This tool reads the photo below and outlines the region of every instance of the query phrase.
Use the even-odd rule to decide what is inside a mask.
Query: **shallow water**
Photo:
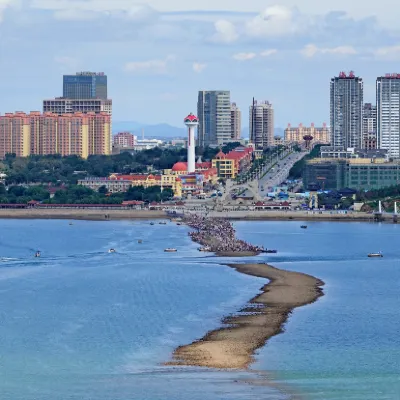
[[[400,355],[398,306],[400,251],[396,243],[400,226],[356,223],[308,223],[309,229],[301,231],[299,222],[235,222],[239,236],[266,247],[278,249],[278,254],[256,257],[257,262],[265,260],[276,266],[309,273],[326,281],[325,296],[314,304],[296,310],[290,318],[285,333],[274,338],[258,353],[254,369],[261,372],[219,372],[203,369],[162,367],[177,345],[189,343],[217,327],[222,317],[239,309],[256,294],[265,281],[243,275],[219,264],[225,260],[197,252],[197,246],[188,239],[186,227],[172,224],[150,226],[148,222],[108,222],[76,221],[70,226],[67,221],[21,220],[0,220],[0,398],[12,400],[59,400],[258,399],[285,399],[282,389],[289,393],[301,393],[304,399],[400,399]],[[382,250],[384,259],[366,259],[367,252]],[[163,253],[165,247],[177,247],[178,253]],[[42,257],[36,260],[33,256],[36,250],[42,250]],[[273,380],[273,387],[265,386],[266,378]],[[117,254],[107,254],[109,247],[116,248]]]

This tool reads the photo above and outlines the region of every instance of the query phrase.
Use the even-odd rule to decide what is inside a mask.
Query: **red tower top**
[[[186,123],[194,123],[198,122],[198,117],[191,113],[184,119],[185,124]]]

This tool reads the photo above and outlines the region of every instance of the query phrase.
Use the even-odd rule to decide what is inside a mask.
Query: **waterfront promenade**
[[[0,218],[17,219],[77,219],[98,220],[113,219],[111,220],[134,219],[159,219],[168,217],[168,211],[186,215],[191,214],[220,218],[224,218],[236,220],[291,220],[344,221],[361,221],[374,222],[374,214],[369,213],[357,212],[340,213],[335,211],[330,212],[294,211],[276,211],[272,210],[264,211],[245,210],[225,211],[207,211],[200,209],[195,210],[184,208],[172,208],[165,207],[165,209],[153,210],[144,209],[144,210],[118,210],[80,209],[0,209]],[[388,222],[393,221],[393,215],[382,213],[382,220]]]

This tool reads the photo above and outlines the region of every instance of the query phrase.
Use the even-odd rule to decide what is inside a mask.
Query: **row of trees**
[[[306,161],[311,159],[316,158],[320,155],[320,151],[321,145],[316,145],[311,152],[301,159],[295,163],[292,167],[289,172],[289,179],[300,179],[302,176],[306,163]]]
[[[27,157],[17,157],[13,154],[8,154],[0,164],[0,170],[7,174],[6,185],[29,183],[50,183],[55,184],[59,183],[76,184],[78,180],[86,176],[103,177],[115,173],[129,174],[134,173],[144,173],[150,171],[159,171],[170,168],[177,162],[187,160],[187,152],[185,148],[175,149],[163,149],[156,147],[156,148],[142,151],[132,154],[128,152],[110,156],[94,155],[88,157],[88,159],[83,159],[78,156],[72,156],[48,155],[44,156],[34,155]],[[195,152],[205,160],[210,160],[217,154],[219,148],[208,148],[202,149],[198,148]],[[228,152],[241,144],[237,142],[228,144],[222,148],[223,152]]]
[[[129,200],[138,200],[146,202],[157,202],[169,200],[173,198],[173,191],[168,188],[161,190],[161,186],[157,186],[146,188],[139,186],[131,187],[127,192],[121,193],[109,194],[104,186],[97,192],[85,187],[77,185],[73,185],[66,187],[61,187],[54,193],[54,197],[50,199],[50,194],[46,187],[40,185],[27,187],[21,186],[10,186],[7,191],[5,186],[0,183],[0,203],[5,204],[26,204],[32,200],[38,201],[49,204],[120,204],[124,201]]]

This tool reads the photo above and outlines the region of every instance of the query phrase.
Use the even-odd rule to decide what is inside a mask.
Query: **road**
[[[262,195],[266,196],[272,187],[276,186],[280,186],[289,176],[289,172],[293,165],[307,154],[306,152],[296,152],[291,154],[282,160],[281,160],[263,177],[259,181],[259,190]]]

